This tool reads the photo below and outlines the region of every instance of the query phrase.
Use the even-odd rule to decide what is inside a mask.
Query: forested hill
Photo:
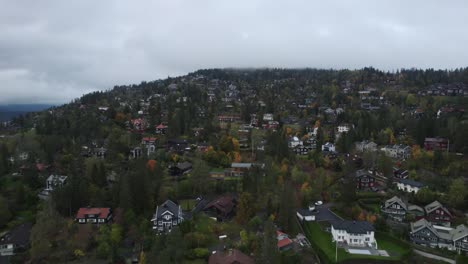
[[[300,231],[296,212],[313,211],[309,205],[325,206],[347,220],[369,221],[379,233],[379,246],[391,243],[392,258],[400,264],[411,248],[398,239],[410,237],[401,227],[392,232],[380,210],[382,203],[395,195],[421,208],[435,201],[450,207],[456,218],[452,223],[465,223],[468,201],[465,184],[468,173],[468,68],[449,71],[424,70],[402,70],[392,73],[367,68],[359,70],[279,69],[216,69],[200,70],[180,77],[115,87],[106,91],[87,94],[67,104],[16,118],[0,127],[0,231],[26,222],[33,223],[30,239],[31,249],[14,263],[64,263],[73,259],[92,264],[97,259],[117,264],[139,258],[164,263],[206,263],[213,248],[233,247],[254,258],[257,263],[274,263],[274,259],[282,259],[282,263],[310,263],[310,250],[278,251],[277,230],[295,237]],[[163,225],[154,210],[175,203],[183,212],[182,222],[168,221],[169,226]],[[332,245],[330,234],[319,229],[304,228],[311,243],[327,241],[325,246]],[[415,194],[405,194],[396,183],[400,182],[398,175],[426,187]],[[83,211],[108,212],[101,221],[82,220]],[[222,203],[223,210],[214,209],[211,205]],[[110,211],[113,223],[106,224]],[[340,258],[350,256],[342,250]],[[409,222],[417,218],[405,217]],[[334,253],[335,249],[321,251]]]
[[[52,107],[54,105],[46,104],[10,104],[6,105],[0,105],[0,122],[10,120],[15,117],[22,115],[26,114],[24,113],[39,111]]]

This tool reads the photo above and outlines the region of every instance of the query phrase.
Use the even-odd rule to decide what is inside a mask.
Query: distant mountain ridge
[[[13,118],[25,113],[30,112],[40,111],[54,106],[55,105],[47,104],[9,104],[7,105],[0,105],[0,121],[7,121]]]

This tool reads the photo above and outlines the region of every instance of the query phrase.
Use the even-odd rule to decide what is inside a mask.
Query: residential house
[[[394,221],[403,222],[407,215],[411,215],[418,219],[425,216],[425,212],[422,207],[408,203],[396,196],[395,196],[385,201],[383,205],[381,205],[381,212],[385,215],[390,219]]]
[[[29,245],[29,240],[30,234],[32,227],[32,223],[24,223],[0,235],[0,256],[10,256],[14,255],[18,252],[26,249]]]
[[[339,220],[331,223],[331,227],[332,239],[334,242],[343,243],[349,246],[358,247],[371,247],[377,250],[377,242],[374,236],[375,232],[374,228],[372,224],[366,221],[357,221]]]
[[[365,141],[355,143],[356,149],[357,151],[362,152],[373,152],[377,151],[377,144],[371,141],[363,140]]]
[[[402,191],[415,194],[421,189],[426,186],[423,183],[419,182],[409,179],[399,179],[397,183],[397,188]]]
[[[399,197],[395,196],[385,201],[381,208],[382,213],[393,220],[401,222],[404,220],[408,210],[408,205],[404,202],[403,202]]]
[[[161,123],[162,124],[160,124],[156,126],[155,127],[155,133],[159,135],[165,135],[167,132],[168,128],[169,127],[165,125]]]
[[[395,169],[394,172],[394,177],[398,179],[404,179],[408,178],[409,174],[410,173],[406,170],[400,169]]]
[[[241,177],[245,175],[248,171],[254,167],[263,168],[264,168],[264,164],[256,163],[231,163],[231,168],[225,170],[224,175],[225,173],[225,177]]]
[[[138,132],[142,132],[143,131],[147,128],[147,124],[146,120],[141,118],[136,118],[138,119],[132,119],[131,122],[133,126],[133,129]]]
[[[296,136],[292,136],[294,137],[290,137],[288,141],[288,147],[290,148],[294,148],[298,146],[302,146],[303,145],[303,141],[302,141]]]
[[[335,152],[335,145],[333,143],[327,142],[323,145],[322,146],[322,151],[333,152]]]
[[[439,202],[438,201],[434,201],[424,207],[425,212],[426,216],[425,215],[426,220],[435,225],[438,225],[449,226],[453,216],[452,215],[449,210],[445,207]]]
[[[365,170],[358,170],[355,175],[356,187],[359,190],[370,190],[374,188],[376,184],[375,179],[375,177]]]
[[[136,159],[142,156],[142,148],[140,147],[136,147],[130,150],[130,158],[132,159]]]
[[[272,113],[265,113],[263,116],[263,120],[264,122],[273,121],[274,119],[274,117]]]
[[[313,146],[307,145],[300,145],[293,148],[293,152],[297,155],[309,155],[307,154],[315,149],[311,147]]]
[[[98,158],[103,159],[105,158],[107,153],[107,149],[103,147],[99,147],[101,148],[94,148],[92,152],[93,156],[97,157]]]
[[[57,188],[63,187],[66,184],[68,176],[58,175],[51,175],[47,178],[46,182],[46,186],[45,191],[50,192]]]
[[[212,217],[217,219],[217,221],[224,221],[232,218],[235,214],[235,212],[237,204],[237,199],[235,196],[231,195],[224,195],[210,202],[204,207],[203,211],[208,215]]]
[[[427,246],[432,247],[445,248],[449,250],[461,252],[468,252],[468,228],[464,225],[460,225],[455,228],[434,225],[429,222],[424,218],[410,224],[410,240],[415,244]]]
[[[381,149],[382,152],[389,157],[396,159],[401,159],[405,160],[409,158],[411,154],[411,149],[409,146],[403,145],[389,145],[382,148]]]
[[[188,141],[183,139],[171,139],[167,141],[167,148],[172,151],[179,152],[177,153],[182,153],[190,149]]]
[[[215,252],[211,255],[210,256],[208,260],[208,264],[254,264],[255,262],[252,258],[246,255],[240,251],[236,249],[228,249],[230,250],[217,251]]]
[[[79,209],[74,220],[81,224],[85,223],[100,224],[108,223],[113,220],[112,219],[113,216],[111,208],[97,208],[85,207]]]
[[[169,167],[169,172],[171,176],[180,176],[189,173],[192,169],[192,164],[189,162],[181,162]]]
[[[284,233],[280,231],[276,231],[277,239],[277,247],[279,251],[285,251],[293,248],[293,242],[286,233]]]
[[[317,212],[314,205],[310,205],[306,208],[302,208],[297,210],[296,214],[298,218],[302,221],[306,221],[307,222],[311,221],[315,221],[315,215]]]
[[[449,147],[449,143],[447,139],[443,138],[425,138],[424,145],[425,150],[428,151],[448,151]]]
[[[160,232],[170,232],[173,228],[181,223],[184,219],[182,211],[181,206],[177,204],[170,200],[166,200],[162,205],[156,207],[156,211],[151,220],[153,223],[153,230]]]

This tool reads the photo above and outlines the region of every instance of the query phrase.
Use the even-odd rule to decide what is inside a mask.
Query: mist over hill
[[[6,121],[25,113],[39,111],[52,107],[54,105],[48,104],[9,104],[7,105],[0,105],[0,121]]]

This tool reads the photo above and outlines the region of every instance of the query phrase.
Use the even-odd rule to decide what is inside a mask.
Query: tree
[[[12,215],[9,208],[7,200],[1,196],[0,197],[0,227],[2,227],[6,224],[7,224],[10,219],[11,219]]]
[[[272,221],[268,220],[264,226],[264,233],[261,237],[261,241],[260,254],[255,254],[258,256],[257,263],[263,263],[274,264],[279,263],[279,259],[280,254],[279,254],[277,246],[276,231],[275,227]]]
[[[419,203],[423,204],[427,204],[437,199],[437,194],[428,188],[427,187],[421,189],[416,193],[415,198]]]
[[[30,252],[31,256],[31,260],[35,263],[39,263],[45,258],[51,254],[54,250],[52,244],[55,240],[56,235],[60,233],[65,223],[65,221],[58,213],[55,209],[51,201],[44,203],[44,208],[38,212],[35,225],[32,228],[30,238],[31,244],[31,248]]]
[[[205,161],[200,160],[196,160],[193,165],[193,170],[191,171],[192,179],[194,193],[195,195],[204,194],[208,191],[209,175],[209,168]]]
[[[280,204],[279,208],[278,221],[280,225],[283,229],[287,231],[291,229],[290,228],[292,224],[292,217],[294,217],[294,193],[293,188],[290,182],[285,182],[280,198]]]
[[[244,192],[240,195],[238,205],[237,207],[236,220],[239,224],[243,224],[247,223],[254,214],[255,213],[254,206],[253,207],[254,202],[253,198],[251,194],[246,192]]]
[[[458,179],[453,179],[448,191],[447,196],[447,200],[450,206],[456,208],[457,208],[463,204],[466,195],[466,191],[463,178],[456,178]]]

